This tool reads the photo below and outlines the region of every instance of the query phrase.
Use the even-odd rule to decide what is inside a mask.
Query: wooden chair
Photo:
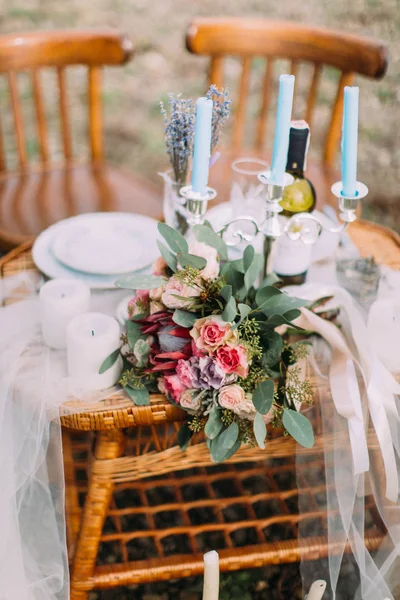
[[[101,88],[103,67],[122,65],[130,59],[133,47],[129,39],[116,33],[93,31],[60,31],[55,32],[12,34],[0,37],[0,73],[7,86],[6,93],[11,108],[18,167],[7,171],[12,156],[4,150],[4,111],[2,115],[3,127],[0,122],[0,250],[8,249],[34,237],[44,229],[56,221],[72,215],[87,212],[116,210],[145,212],[157,216],[161,211],[158,188],[150,183],[121,170],[107,165],[104,160]],[[67,94],[67,67],[81,64],[87,68],[88,134],[90,157],[86,162],[79,161],[73,151],[71,131],[71,114]],[[50,150],[44,96],[41,78],[46,68],[52,68],[56,71],[58,91],[56,95],[59,115],[62,159],[56,162]],[[39,153],[39,164],[32,164],[28,157],[23,103],[18,85],[21,70],[30,77]]]
[[[387,49],[383,43],[371,39],[290,22],[283,22],[260,19],[232,18],[209,18],[193,20],[188,29],[186,39],[187,49],[194,54],[209,56],[211,61],[208,81],[222,87],[225,81],[224,67],[227,57],[234,56],[241,59],[241,71],[237,97],[234,97],[234,120],[232,142],[234,154],[252,151],[257,154],[262,153],[266,146],[268,116],[274,117],[274,110],[271,106],[272,93],[277,80],[276,65],[278,59],[289,59],[289,72],[297,76],[293,115],[297,118],[305,118],[312,128],[314,111],[318,101],[319,88],[325,65],[338,71],[339,80],[323,145],[323,152],[320,162],[309,162],[309,175],[315,184],[320,201],[325,202],[329,197],[331,184],[339,178],[335,166],[335,161],[340,139],[344,87],[353,83],[355,74],[376,79],[383,77],[387,68]],[[244,143],[249,90],[251,86],[252,64],[257,56],[265,59],[265,69],[260,78],[260,103],[255,125],[255,139],[253,144]],[[299,86],[299,68],[302,63],[311,63],[313,68],[305,100],[305,113],[300,115],[297,109],[296,96]],[[218,179],[218,184],[231,179],[224,173],[230,166],[222,161],[214,173],[214,179]],[[273,137],[273,129],[268,132]],[[246,130],[246,143],[248,138]]]

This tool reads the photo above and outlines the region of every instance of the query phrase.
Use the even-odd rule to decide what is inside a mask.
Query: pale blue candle
[[[280,76],[279,81],[279,89],[274,140],[273,151],[271,166],[271,177],[273,182],[278,185],[283,185],[284,175],[286,168],[291,120],[295,78],[293,75],[285,74]]]
[[[344,89],[344,105],[342,135],[342,172],[343,196],[351,197],[356,195],[357,187],[357,154],[358,132],[358,117],[359,95],[359,88],[347,86]]]
[[[192,188],[194,192],[205,195],[208,181],[211,150],[211,135],[213,100],[202,97],[196,101],[196,119],[194,143],[193,165],[192,172]]]

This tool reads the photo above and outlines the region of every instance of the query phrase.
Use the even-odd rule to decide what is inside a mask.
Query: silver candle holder
[[[259,224],[252,217],[237,217],[226,224],[219,232],[228,246],[236,246],[242,242],[250,242],[259,234],[264,235],[264,257],[262,273],[262,277],[271,272],[276,246],[275,241],[284,234],[293,240],[300,240],[306,244],[314,244],[323,230],[333,233],[342,233],[350,223],[356,220],[356,212],[359,203],[368,193],[368,187],[361,182],[356,182],[356,192],[353,196],[343,195],[343,182],[339,181],[332,185],[331,191],[338,198],[339,215],[342,223],[333,227],[329,227],[322,223],[317,215],[306,213],[298,213],[283,222],[278,216],[283,210],[281,204],[284,188],[294,182],[291,174],[285,173],[282,185],[278,185],[273,179],[270,171],[259,174],[258,179],[266,186],[265,203],[265,218]],[[245,223],[252,226],[253,230],[244,232],[239,223]]]
[[[199,225],[204,223],[205,218],[208,208],[208,203],[216,197],[217,193],[215,189],[207,186],[205,195],[193,190],[192,185],[182,187],[179,194],[184,198],[185,214],[189,229],[195,225]]]

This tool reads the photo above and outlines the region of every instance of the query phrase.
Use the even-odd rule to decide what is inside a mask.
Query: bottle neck
[[[298,178],[304,178],[304,173],[306,166],[306,160],[309,142],[309,127],[305,121],[293,121],[290,130],[289,144],[286,169],[287,172]]]

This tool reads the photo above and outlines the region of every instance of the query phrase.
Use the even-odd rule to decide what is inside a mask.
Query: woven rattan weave
[[[315,448],[305,451],[297,476],[301,478],[303,491],[307,496],[309,512],[298,514],[295,466],[295,442],[277,432],[270,436],[266,452],[252,448],[243,449],[224,465],[211,465],[203,439],[197,437],[184,454],[176,445],[176,435],[185,413],[172,406],[160,395],[153,396],[150,407],[137,407],[121,393],[98,403],[79,403],[79,414],[73,401],[62,406],[60,417],[64,430],[64,451],[69,552],[72,567],[71,600],[87,600],[90,590],[165,579],[186,577],[202,572],[202,552],[212,548],[219,550],[222,571],[298,561],[301,555],[311,560],[328,554],[327,538],[306,537],[300,550],[297,539],[298,527],[302,521],[303,536],[309,522],[326,516],[323,449],[323,442],[316,409],[314,423],[317,434]],[[379,262],[400,270],[400,240],[396,233],[368,222],[358,221],[349,228],[351,236],[363,255],[372,255]],[[29,246],[23,246],[0,260],[0,277],[4,279],[18,272],[35,270]],[[366,544],[371,550],[378,547],[384,534],[373,501],[367,499]],[[373,451],[375,442],[374,433],[369,431],[370,447]],[[320,399],[329,394],[329,389],[319,388]]]

